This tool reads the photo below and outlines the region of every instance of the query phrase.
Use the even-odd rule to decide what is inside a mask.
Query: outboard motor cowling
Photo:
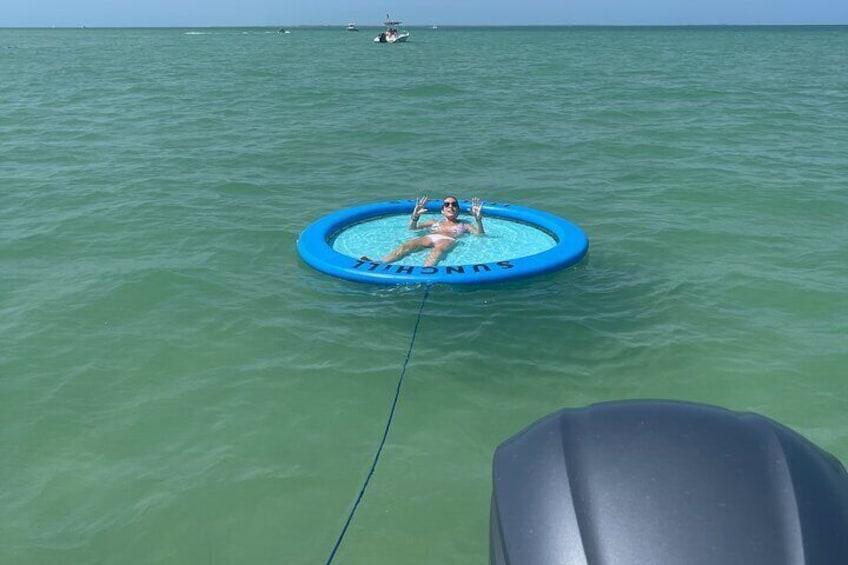
[[[667,401],[621,401],[559,411],[536,422],[498,447],[494,455],[490,527],[490,564],[499,565],[848,565],[848,475],[838,460],[788,428],[762,416],[698,404]]]

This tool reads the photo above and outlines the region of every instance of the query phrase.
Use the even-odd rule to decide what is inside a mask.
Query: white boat
[[[346,28],[348,32],[349,31],[359,31],[357,27],[356,27],[354,23],[349,23]]]
[[[392,21],[387,13],[385,24],[387,29],[374,38],[374,42],[379,43],[391,43],[406,42],[410,35],[408,31],[399,32],[398,28],[402,22],[393,20]]]

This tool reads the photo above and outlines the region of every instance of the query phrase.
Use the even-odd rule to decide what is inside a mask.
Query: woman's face
[[[446,197],[443,202],[442,209],[442,213],[446,218],[454,220],[458,217],[459,213],[459,203],[455,198],[451,197]]]

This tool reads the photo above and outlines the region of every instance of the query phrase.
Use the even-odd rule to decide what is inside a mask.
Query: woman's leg
[[[439,240],[432,245],[432,250],[425,261],[424,266],[434,266],[448,250],[455,244],[455,240],[451,239]]]
[[[428,245],[429,241],[429,237],[426,236],[407,241],[384,257],[379,262],[393,262],[403,257]]]
[[[385,263],[390,263],[398,260],[411,253],[426,247],[433,248],[424,263],[424,266],[434,266],[448,250],[455,244],[455,240],[451,238],[447,238],[435,241],[429,234],[424,236],[407,241],[384,257],[374,262]],[[366,256],[362,256],[362,260],[374,261]]]

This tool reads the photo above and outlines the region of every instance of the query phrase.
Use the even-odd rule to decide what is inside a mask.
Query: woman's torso
[[[429,226],[429,230],[434,233],[455,237],[463,235],[468,232],[468,224],[461,222],[438,221]]]

